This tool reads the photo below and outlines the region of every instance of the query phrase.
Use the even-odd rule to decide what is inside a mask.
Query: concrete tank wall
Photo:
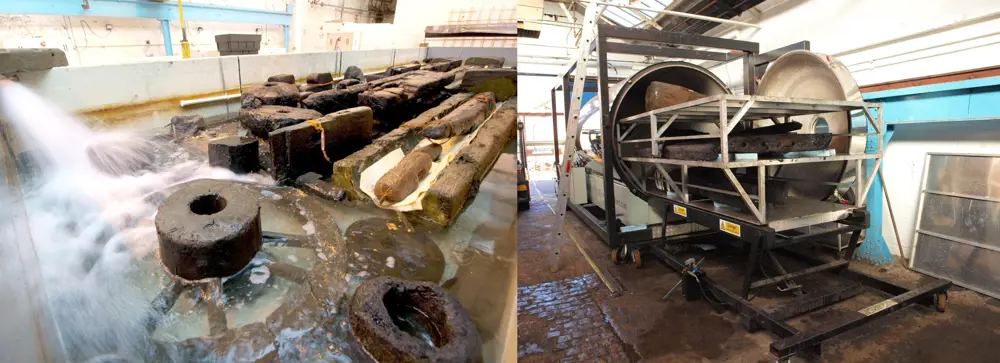
[[[422,60],[427,56],[428,48],[411,48],[359,51],[218,57],[177,60],[166,60],[114,65],[60,67],[45,71],[23,72],[14,75],[20,82],[64,109],[78,114],[94,127],[116,127],[157,132],[175,115],[199,114],[211,120],[235,116],[239,109],[239,98],[235,97],[228,102],[215,102],[181,108],[180,101],[237,94],[241,86],[263,83],[271,75],[290,72],[300,79],[313,72],[331,72],[337,75],[351,65],[358,66],[367,72],[382,71],[390,65]]]

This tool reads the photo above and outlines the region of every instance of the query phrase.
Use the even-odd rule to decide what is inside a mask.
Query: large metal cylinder
[[[763,76],[757,91],[758,95],[789,98],[849,101],[861,101],[861,95],[854,80],[845,66],[831,56],[805,51],[792,51],[773,61]],[[661,82],[683,87],[706,96],[732,93],[719,78],[706,69],[692,64],[681,62],[666,62],[653,65],[637,73],[627,80],[614,98],[610,111],[611,120],[614,124],[613,130],[618,130],[618,120],[648,111],[646,103],[646,91],[653,82]],[[842,182],[854,176],[856,170],[845,162],[829,162],[779,166],[769,168],[769,175],[791,181],[788,196],[818,200],[828,199],[836,187],[830,183]],[[793,121],[799,122],[804,126],[796,133],[824,133],[843,134],[863,132],[863,127],[852,127],[851,115],[845,112],[793,117]],[[632,173],[619,173],[619,178],[637,194],[642,193],[641,182],[634,176],[643,174],[640,168],[622,160],[621,156],[649,155],[648,144],[627,144],[615,142],[613,161],[617,170],[632,170]],[[861,136],[836,136],[830,146],[839,154],[862,153],[865,147],[865,138]],[[687,127],[703,132],[716,133],[719,128],[713,124],[697,124],[693,126],[674,124],[671,129]],[[650,138],[650,130],[646,127],[635,127],[629,135],[630,139]],[[773,124],[768,120],[759,120],[754,123],[755,128]]]
[[[831,56],[802,50],[786,53],[772,63],[762,77],[757,90],[757,95],[793,98],[844,101],[862,101],[861,93],[849,70],[840,62]],[[768,172],[774,176],[793,180],[823,182],[842,182],[856,173],[852,165],[846,161],[842,162],[811,163],[774,167]],[[862,125],[856,130],[852,126],[852,117],[846,111],[822,114],[791,117],[792,121],[796,121],[804,125],[797,133],[816,133],[827,132],[835,134],[843,134],[864,132],[866,128]],[[833,192],[836,186],[818,183],[796,182],[791,184],[790,196],[820,200],[827,199]],[[833,138],[830,147],[836,151],[838,155],[864,153],[866,139],[862,136],[839,136]],[[767,122],[761,125],[771,124]]]
[[[722,80],[706,69],[697,65],[685,62],[671,61],[652,65],[638,72],[628,79],[614,97],[610,112],[611,119],[616,126],[612,129],[617,129],[618,120],[648,111],[646,107],[646,91],[653,82],[659,82],[671,84],[683,87],[706,96],[711,96],[733,93]],[[618,152],[638,144],[620,144],[613,151],[617,157],[610,158],[617,170],[625,170],[633,167],[630,162],[621,161]],[[641,194],[641,188],[636,187],[642,183],[630,173],[622,173],[617,174],[629,188],[637,195]],[[650,138],[650,129],[643,127],[636,127],[631,134],[630,138]],[[709,124],[702,125],[678,125],[678,127],[691,127],[703,132],[718,132],[717,126]]]

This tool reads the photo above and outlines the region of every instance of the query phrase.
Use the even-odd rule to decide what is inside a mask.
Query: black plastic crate
[[[260,49],[261,35],[255,34],[223,34],[215,36],[218,50],[222,56],[231,55],[241,55],[258,54]]]

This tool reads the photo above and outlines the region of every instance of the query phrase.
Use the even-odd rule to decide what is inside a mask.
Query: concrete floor
[[[638,269],[631,265],[615,265],[609,260],[610,250],[573,213],[568,213],[567,228],[575,231],[583,250],[587,252],[606,277],[626,288],[619,297],[613,297],[573,243],[567,240],[561,248],[562,268],[554,274],[548,271],[548,254],[543,250],[555,216],[549,206],[555,206],[554,183],[549,181],[531,181],[532,191],[531,209],[519,213],[518,226],[518,331],[519,361],[532,362],[574,361],[595,362],[767,362],[775,360],[768,350],[773,337],[766,333],[746,333],[733,312],[717,313],[708,302],[686,302],[676,293],[665,302],[661,298],[679,279],[677,273],[648,257],[644,267]],[[922,306],[904,308],[868,325],[826,341],[820,362],[1000,362],[1000,301],[955,286],[950,292],[948,308],[944,314]],[[884,299],[872,293],[864,293],[838,305],[787,321],[798,329],[817,325]],[[907,286],[917,286],[923,277],[899,264],[880,268],[853,262],[851,268],[884,277]],[[704,268],[715,277],[712,265]]]

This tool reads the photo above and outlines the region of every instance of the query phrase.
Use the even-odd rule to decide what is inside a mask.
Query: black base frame
[[[770,345],[771,352],[779,359],[785,360],[794,355],[819,356],[823,341],[877,319],[899,309],[915,304],[935,306],[940,310],[944,307],[938,300],[945,299],[952,282],[938,279],[913,290],[877,277],[848,269],[858,243],[860,233],[869,226],[869,216],[866,210],[858,209],[846,218],[837,222],[841,227],[815,233],[798,235],[778,234],[771,228],[734,220],[713,212],[700,209],[694,206],[667,200],[665,204],[668,212],[676,205],[686,208],[686,220],[718,231],[721,219],[740,226],[740,235],[729,239],[748,251],[741,288],[735,292],[712,280],[710,276],[700,277],[701,287],[725,305],[740,314],[748,331],[766,330],[779,338]],[[783,322],[789,319],[843,301],[863,292],[866,288],[890,296],[886,300],[838,320],[834,320],[810,330],[800,331]],[[823,288],[795,297],[788,301],[763,308],[755,305],[748,300],[750,293],[754,290],[823,272],[830,273],[842,283],[832,287]],[[797,254],[786,248],[801,243],[814,241],[818,238],[841,233],[851,233],[850,243],[843,257],[830,261],[822,261],[812,257]],[[811,266],[800,271],[788,272],[755,282],[753,277],[764,254],[773,252],[786,255]],[[672,269],[682,272],[686,267],[685,262],[676,254],[669,251],[665,245],[688,242],[682,235],[663,238],[664,243],[648,246],[647,250]],[[702,242],[704,233],[699,233],[698,239]]]
[[[672,211],[675,204],[687,210],[681,218],[665,212],[662,216],[665,221],[661,228],[674,221],[691,222],[707,227],[709,231],[666,237],[653,238],[652,230],[622,233],[618,227],[615,204],[614,186],[615,152],[611,114],[610,83],[607,64],[609,54],[626,54],[694,59],[724,62],[741,59],[744,72],[744,94],[754,95],[757,75],[762,74],[768,63],[791,50],[810,49],[810,42],[801,42],[761,54],[757,43],[648,29],[621,28],[602,24],[598,26],[596,38],[592,44],[582,45],[597,53],[598,73],[596,90],[599,94],[603,136],[605,209],[592,204],[580,206],[569,203],[570,208],[611,247],[650,252],[676,271],[685,271],[685,261],[664,247],[669,244],[703,241],[706,233],[727,233],[720,230],[720,220],[739,226],[738,239],[726,238],[748,252],[741,287],[735,292],[715,282],[707,275],[699,278],[703,289],[743,317],[745,326],[749,331],[766,330],[779,338],[771,344],[771,352],[782,361],[794,355],[818,355],[823,341],[904,307],[914,304],[935,305],[941,310],[950,281],[938,280],[915,289],[909,289],[874,276],[849,270],[861,231],[869,226],[868,213],[863,208],[854,210],[849,216],[839,221],[840,227],[817,233],[794,235],[776,233],[772,228],[733,220],[711,211],[671,200],[652,198],[649,202],[664,201],[666,211]],[[793,256],[811,266],[795,272],[786,272],[772,253],[791,253],[787,247],[826,236],[851,232],[850,244],[843,256],[833,261],[819,261],[807,256]],[[800,331],[784,323],[787,319],[837,303],[859,294],[866,289],[889,295],[888,299],[853,314],[806,331]],[[751,291],[780,283],[793,288],[794,279],[825,272],[844,283],[826,287],[795,297],[784,303],[763,308],[754,305],[748,300]],[[777,276],[755,281],[753,277],[765,255],[780,272]],[[571,90],[573,65],[562,75],[562,84],[552,89],[552,103],[556,104],[556,90]],[[580,97],[564,91],[564,105],[570,105],[571,97]],[[725,52],[684,49],[685,46],[721,50]],[[558,135],[555,139],[556,165],[559,165]],[[553,128],[557,130],[558,118],[553,108]],[[573,135],[567,135],[566,142],[577,142]],[[572,112],[564,112],[567,123]]]
[[[904,307],[914,304],[935,305],[941,310],[950,281],[938,280],[915,289],[910,289],[870,275],[849,270],[861,231],[869,226],[869,215],[863,208],[854,210],[849,216],[837,222],[841,227],[817,233],[794,235],[776,233],[772,228],[733,220],[711,211],[671,200],[653,199],[664,202],[663,227],[672,221],[693,222],[708,228],[708,233],[719,233],[722,220],[739,227],[736,238],[729,239],[748,252],[742,283],[736,293],[715,282],[707,275],[699,278],[702,288],[743,317],[745,326],[749,331],[766,330],[779,338],[771,344],[771,352],[782,361],[794,355],[818,355],[823,341]],[[604,209],[594,205],[568,205],[609,247],[645,250],[654,254],[668,266],[678,271],[685,271],[686,263],[664,246],[670,244],[704,240],[706,231],[676,236],[653,238],[651,229],[622,233],[618,225],[615,203],[614,166],[615,154],[613,124],[610,112],[610,86],[607,63],[609,54],[626,54],[720,61],[742,60],[744,72],[744,92],[749,95],[755,94],[757,74],[761,74],[767,64],[788,51],[810,48],[808,42],[801,42],[761,54],[757,43],[648,29],[621,28],[602,24],[598,26],[596,39],[590,44],[582,45],[597,53],[598,73],[596,90],[599,94],[603,137],[604,179]],[[806,331],[800,331],[786,324],[784,320],[845,300],[861,293],[867,288],[890,296],[887,300],[861,310],[857,313]],[[805,262],[811,266],[795,272],[786,272],[772,253],[789,253],[788,247],[822,237],[842,233],[851,233],[850,245],[843,256],[833,261],[819,261],[806,256],[795,256],[798,261]],[[784,303],[763,308],[753,305],[748,299],[752,290],[783,283],[793,289],[793,280],[817,273],[827,273],[844,283],[827,287],[798,296]],[[764,256],[768,256],[780,273],[776,276],[754,282],[753,276]],[[571,90],[573,65],[562,75],[562,84],[552,89],[552,104],[556,104],[556,90]],[[669,213],[675,204],[687,210],[680,218]],[[564,105],[570,105],[571,97],[581,97],[564,91]],[[685,46],[724,50],[720,52],[684,49]],[[556,165],[559,165],[558,135],[555,139]],[[557,130],[558,118],[553,107],[553,128]],[[566,142],[578,142],[574,135],[567,135]],[[564,112],[567,123],[572,112]]]

